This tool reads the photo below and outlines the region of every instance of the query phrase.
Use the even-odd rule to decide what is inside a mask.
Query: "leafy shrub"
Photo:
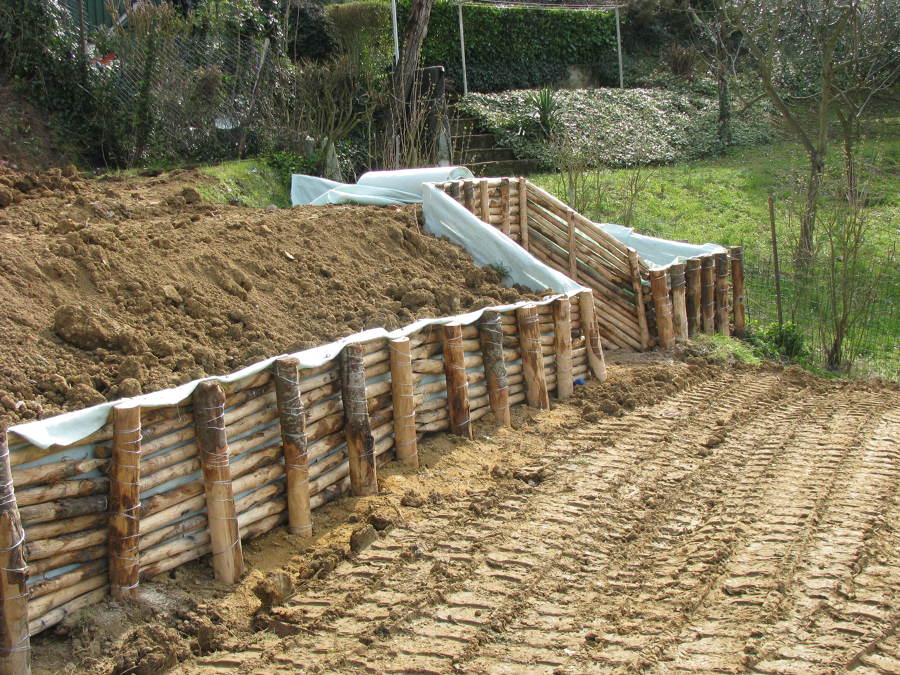
[[[571,10],[542,10],[519,7],[506,8],[466,5],[463,10],[469,90],[487,92],[536,87],[558,82],[566,77],[568,66],[574,64],[590,66],[596,70],[603,61],[615,61],[615,18],[611,12],[587,12]],[[436,0],[433,6],[426,39],[422,51],[422,64],[427,65],[443,65],[447,72],[448,84],[459,91],[463,90],[457,6],[449,0]],[[409,14],[410,0],[401,0],[398,9],[401,25]]]
[[[557,91],[554,96],[558,103],[556,135],[561,138],[565,147],[576,148],[587,164],[617,167],[666,163],[705,156],[720,149],[717,133],[718,105],[714,98],[695,94],[657,89],[583,89]],[[493,94],[470,94],[459,103],[461,110],[477,119],[480,125],[496,135],[501,144],[511,147],[518,157],[538,160],[547,168],[560,167],[557,149],[535,130],[531,90],[516,90]],[[744,145],[763,143],[771,140],[772,128],[765,116],[755,111],[752,115],[733,119],[734,143]]]
[[[310,175],[315,173],[320,162],[318,154],[308,157],[295,153],[284,151],[273,151],[264,156],[267,165],[274,169],[283,182],[289,186],[291,182],[291,174],[301,174]]]
[[[559,119],[560,105],[559,101],[555,98],[554,92],[550,87],[546,87],[538,91],[530,92],[527,99],[529,103],[537,109],[538,120],[542,131],[545,137],[549,137],[558,125]]]
[[[754,351],[764,358],[775,359],[784,359],[790,361],[801,361],[811,356],[811,351],[807,343],[807,338],[796,324],[789,322],[779,325],[776,321],[763,326],[757,326],[747,335],[747,341],[753,345]]]
[[[324,59],[334,55],[336,44],[332,31],[331,23],[321,1],[311,0],[289,0],[289,6],[287,10],[287,25],[283,27],[286,37],[285,51],[295,61],[301,58],[310,59]]]

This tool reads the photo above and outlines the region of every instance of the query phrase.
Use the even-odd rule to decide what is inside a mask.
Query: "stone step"
[[[485,133],[483,134],[471,134],[450,137],[455,150],[476,150],[494,148],[497,144],[495,134]]]

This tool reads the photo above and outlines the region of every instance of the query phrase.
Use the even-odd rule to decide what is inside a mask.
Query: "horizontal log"
[[[68,480],[51,485],[28,488],[16,491],[16,502],[21,507],[47,502],[54,502],[61,499],[91,495],[99,492],[104,493],[108,491],[108,478],[91,478]]]
[[[76,598],[48,612],[42,616],[32,618],[29,622],[29,630],[31,635],[35,635],[55,625],[63,620],[68,616],[79,610],[102,601],[108,594],[108,589],[104,586]]]
[[[82,580],[70,586],[46,594],[28,602],[28,610],[29,616],[42,617],[52,610],[63,605],[71,600],[91,591],[101,588],[105,591],[108,584],[108,576],[105,572]]]
[[[28,589],[31,601],[74,585],[88,578],[96,576],[107,569],[107,562],[104,558],[80,566],[72,571],[58,575],[50,579],[45,579],[32,584]]]
[[[107,508],[107,494],[102,494],[86,497],[74,498],[42,503],[36,505],[19,507],[20,517],[23,524],[43,523],[48,521],[104,512]]]
[[[25,528],[26,540],[31,541],[50,538],[94,528],[104,527],[109,523],[104,504],[103,512],[61,519],[29,526]]]
[[[26,559],[30,562],[51,557],[67,551],[73,551],[103,544],[108,540],[108,532],[107,528],[95,530],[88,530],[60,537],[27,541],[25,545]]]
[[[29,574],[32,576],[38,576],[55,569],[68,565],[93,561],[107,556],[108,548],[106,544],[98,546],[64,552],[44,559],[29,562]]]
[[[95,470],[102,470],[108,465],[109,459],[84,459],[55,462],[13,471],[13,484],[17,491],[28,486],[39,484],[53,484],[74,476],[79,476]]]

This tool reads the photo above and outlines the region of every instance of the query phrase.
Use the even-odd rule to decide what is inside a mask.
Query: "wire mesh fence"
[[[817,365],[825,365],[837,339],[842,334],[841,347],[842,369],[856,375],[900,378],[900,277],[893,270],[893,260],[883,261],[884,269],[842,269],[841,261],[821,260],[802,273],[797,273],[790,263],[780,269],[780,290],[783,320],[795,324],[806,336],[813,351],[812,360]],[[778,321],[776,275],[772,256],[758,253],[748,258],[746,265],[747,307],[748,320],[766,325]]]

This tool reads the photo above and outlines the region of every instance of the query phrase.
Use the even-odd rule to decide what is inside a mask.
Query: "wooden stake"
[[[23,544],[25,537],[16,504],[6,429],[0,426],[0,675],[28,675],[31,671],[31,652],[28,611],[28,592],[27,588],[28,570],[25,561]]]
[[[685,264],[681,263],[671,265],[669,269],[671,284],[671,293],[673,313],[673,329],[675,338],[684,340],[688,338],[688,320],[686,302]]]
[[[556,356],[557,396],[560,400],[568,398],[573,393],[572,359],[571,310],[571,300],[567,297],[555,299],[552,305],[553,310]]]
[[[530,250],[529,240],[528,223],[527,181],[527,179],[523,177],[518,178],[519,186],[519,214],[520,236],[520,244],[526,251]]]
[[[193,411],[198,451],[202,467],[215,579],[232,584],[237,583],[243,572],[243,556],[235,509],[230,467],[229,451],[224,421],[224,393],[219,383],[206,381],[199,384],[193,393]]]
[[[479,335],[489,398],[490,406],[498,423],[505,426],[511,426],[511,418],[509,402],[509,388],[506,369],[503,355],[502,334],[500,314],[492,309],[483,313],[479,328]]]
[[[475,212],[474,183],[472,180],[463,180],[463,201],[465,208],[474,214]]]
[[[742,338],[746,335],[745,314],[745,293],[743,259],[743,250],[741,246],[730,247],[729,251],[731,262],[733,309],[734,331],[736,336]]]
[[[729,262],[727,253],[716,253],[715,258],[716,277],[715,280],[715,322],[717,332],[726,336],[730,334],[730,314],[728,302],[728,272]]]
[[[549,409],[549,398],[544,371],[540,339],[539,317],[535,305],[517,308],[516,313],[518,325],[527,402],[529,406],[541,409]]]
[[[775,290],[777,314],[779,326],[783,326],[782,296],[781,292],[780,275],[780,269],[777,239],[775,216],[774,198],[769,195],[768,203],[773,259],[775,279]]]
[[[670,349],[674,343],[674,335],[672,315],[672,305],[668,290],[669,280],[667,270],[663,269],[650,270],[651,289],[655,312],[659,344],[662,349]]]
[[[351,490],[355,496],[365,496],[376,494],[378,489],[374,451],[374,440],[371,430],[366,393],[366,378],[361,347],[357,344],[350,344],[345,346],[341,354],[342,378],[342,396],[345,425],[345,436],[347,441]]]
[[[288,513],[288,529],[290,533],[306,537],[312,535],[312,528],[309,486],[309,471],[307,451],[308,441],[306,430],[306,413],[301,399],[299,361],[295,358],[283,358],[275,361],[273,370],[284,460]]]
[[[701,282],[702,332],[706,334],[711,334],[715,333],[715,262],[713,254],[706,254],[701,257]]]
[[[686,271],[685,275],[687,292],[687,306],[688,328],[689,336],[693,336],[701,331],[702,321],[702,293],[701,270],[701,260],[698,258],[690,258],[686,264]]]
[[[579,304],[582,332],[585,338],[589,367],[595,377],[602,382],[607,379],[605,360],[595,314],[595,303],[592,291],[587,290],[579,293]]]
[[[472,431],[469,412],[470,408],[468,394],[468,385],[465,366],[465,355],[462,343],[462,327],[457,325],[442,326],[443,340],[443,364],[446,381],[448,410],[451,433],[470,439],[474,437]]]
[[[480,198],[480,219],[484,222],[490,224],[490,211],[489,188],[488,179],[482,179],[479,184]]]
[[[633,248],[628,248],[627,252],[631,276],[632,289],[635,295],[636,317],[640,332],[640,341],[642,349],[648,349],[650,345],[649,329],[647,324],[646,309],[644,298],[642,281],[640,271],[640,266],[637,253]]]
[[[505,177],[501,179],[500,189],[501,213],[501,231],[505,234],[509,235],[511,222],[510,189],[510,185],[509,178]]]
[[[575,210],[569,209],[567,213],[568,254],[568,267],[569,277],[573,280],[577,281],[577,247],[575,221]]]
[[[448,183],[447,193],[457,201],[460,201],[460,189],[461,185],[460,181],[452,181]]]
[[[416,405],[409,337],[390,340],[390,356],[391,384],[393,407],[393,422],[396,456],[408,466],[418,467],[416,424]]]
[[[110,469],[109,498],[109,532],[108,536],[109,554],[108,562],[110,591],[115,599],[133,599],[137,594],[138,580],[140,565],[139,543],[140,537],[140,513],[141,410],[139,406],[123,406],[113,408],[113,419],[114,431]]]

